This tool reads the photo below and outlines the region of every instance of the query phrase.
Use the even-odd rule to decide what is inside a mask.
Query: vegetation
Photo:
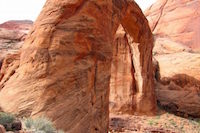
[[[25,129],[29,131],[31,131],[39,133],[64,133],[64,131],[60,130],[56,131],[56,129],[54,127],[52,122],[48,119],[44,117],[40,117],[42,118],[31,119],[33,118],[28,118],[24,120]]]
[[[14,115],[8,113],[0,112],[0,124],[3,125],[10,124],[16,119]]]
[[[46,118],[42,117],[40,118],[34,119],[30,118],[26,119],[24,123],[25,123],[25,128],[32,131],[48,133],[55,133],[56,131],[56,130],[53,126],[52,122]]]
[[[40,117],[42,118],[31,119],[33,118],[26,118],[23,120],[22,120],[24,124],[24,130],[25,130],[38,133],[64,133],[64,131],[60,130],[56,131],[56,129],[54,127],[52,122],[48,119],[44,117]],[[0,112],[0,125],[2,125],[6,128],[11,127],[9,126],[7,125],[12,125],[12,124],[17,118],[13,115],[9,113]],[[9,131],[11,130],[10,128]]]

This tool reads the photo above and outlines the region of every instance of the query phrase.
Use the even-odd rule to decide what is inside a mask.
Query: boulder
[[[0,125],[0,133],[6,133],[5,127],[2,125]]]

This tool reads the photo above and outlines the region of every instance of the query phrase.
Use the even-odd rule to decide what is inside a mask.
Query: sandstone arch
[[[21,115],[36,116],[46,115],[54,122],[57,127],[73,133],[80,132],[99,132],[104,133],[108,131],[109,103],[109,85],[112,51],[114,35],[120,23],[130,35],[132,49],[140,53],[139,55],[133,55],[136,73],[135,74],[137,85],[137,93],[135,105],[135,112],[148,113],[155,111],[155,100],[153,86],[151,53],[153,45],[153,41],[151,32],[148,26],[148,22],[135,2],[131,1],[117,0],[109,0],[105,1],[95,0],[62,0],[47,0],[45,5],[33,28],[29,34],[23,46],[20,58],[20,63],[19,67],[12,76],[1,85],[0,98],[0,105],[3,110]]]

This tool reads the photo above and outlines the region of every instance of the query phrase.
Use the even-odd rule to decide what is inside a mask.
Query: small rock
[[[0,133],[6,133],[5,127],[2,125],[0,125]]]
[[[22,123],[19,121],[14,121],[12,124],[12,130],[18,131],[22,129]]]

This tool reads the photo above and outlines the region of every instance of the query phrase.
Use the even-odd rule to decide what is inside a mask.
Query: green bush
[[[31,129],[33,125],[33,119],[29,118],[27,118],[24,123],[26,128],[29,129]]]
[[[0,124],[3,125],[12,123],[15,119],[16,119],[14,115],[7,113],[0,112]]]
[[[53,126],[52,122],[46,118],[42,117],[41,118],[33,119],[30,118],[26,119],[24,123],[25,123],[25,127],[30,130],[40,133],[55,133],[56,131],[56,130]]]

